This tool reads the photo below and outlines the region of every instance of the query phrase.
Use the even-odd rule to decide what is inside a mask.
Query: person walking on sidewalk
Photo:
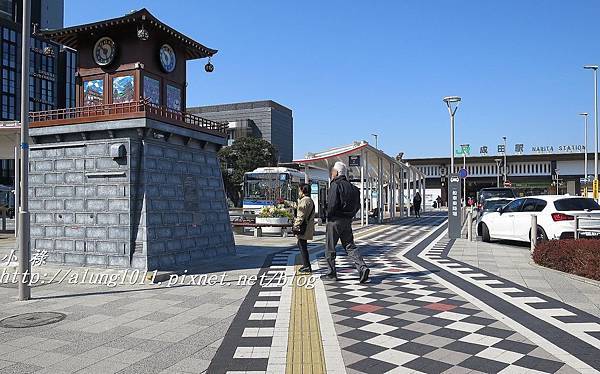
[[[413,206],[414,212],[416,217],[420,218],[420,214],[422,198],[419,192],[416,192],[415,196],[413,198]]]
[[[335,263],[336,253],[336,246],[339,240],[341,240],[342,245],[348,256],[354,263],[355,267],[359,272],[359,279],[361,283],[365,283],[368,279],[370,270],[365,263],[354,241],[352,229],[352,220],[360,208],[360,190],[349,182],[346,177],[347,168],[345,164],[341,162],[336,162],[331,171],[331,181],[328,196],[326,234],[326,259],[328,268],[328,272],[325,276],[325,278],[336,280],[337,276]]]
[[[308,273],[312,272],[307,245],[309,240],[313,239],[315,227],[315,205],[311,197],[311,187],[307,184],[302,184],[299,188],[300,199],[298,200],[296,216],[293,223],[293,232],[297,237],[297,243],[301,256],[303,266],[298,271]]]

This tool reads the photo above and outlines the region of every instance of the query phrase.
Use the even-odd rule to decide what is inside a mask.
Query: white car
[[[600,205],[591,198],[563,195],[543,195],[518,198],[496,211],[484,215],[478,225],[477,230],[481,235],[483,241],[487,242],[493,239],[501,239],[531,242],[531,215],[537,215],[537,239],[540,240],[573,238],[575,230],[575,216],[590,218],[600,218]],[[600,228],[600,221],[580,219],[580,228]],[[587,234],[582,232],[581,236]],[[592,236],[593,232],[588,234]]]

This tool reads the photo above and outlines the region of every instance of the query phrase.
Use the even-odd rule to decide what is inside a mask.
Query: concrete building
[[[252,136],[261,138],[268,141],[275,146],[279,154],[279,162],[291,162],[293,157],[293,121],[292,110],[280,104],[270,100],[197,107],[187,108],[188,112],[193,113],[214,121],[229,123],[228,134],[228,144],[232,144],[235,139],[244,136]]]
[[[42,111],[75,106],[75,78],[76,56],[75,51],[42,38],[32,33],[30,60],[30,76],[29,103],[30,111]],[[0,121],[11,121],[20,119],[21,43],[22,1],[12,0],[0,0],[0,52],[3,56],[0,60]],[[62,28],[63,22],[64,0],[31,0],[31,19],[36,31],[48,28]],[[14,159],[0,159],[0,184],[14,186]]]

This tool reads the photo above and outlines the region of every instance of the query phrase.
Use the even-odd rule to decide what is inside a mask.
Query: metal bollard
[[[531,246],[530,251],[533,255],[533,252],[537,243],[537,216],[532,214],[531,219]]]
[[[580,226],[579,219],[576,215],[575,220],[575,224],[574,239],[579,239],[579,232]]]
[[[467,218],[467,237],[469,241],[473,241],[473,227],[472,223],[473,219],[473,214],[472,210],[469,210]]]

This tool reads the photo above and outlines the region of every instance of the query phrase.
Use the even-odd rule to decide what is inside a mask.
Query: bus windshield
[[[281,199],[289,201],[293,201],[297,200],[299,183],[290,181],[289,178],[281,177],[283,174],[250,173],[245,175],[244,198],[252,200],[275,201]]]

